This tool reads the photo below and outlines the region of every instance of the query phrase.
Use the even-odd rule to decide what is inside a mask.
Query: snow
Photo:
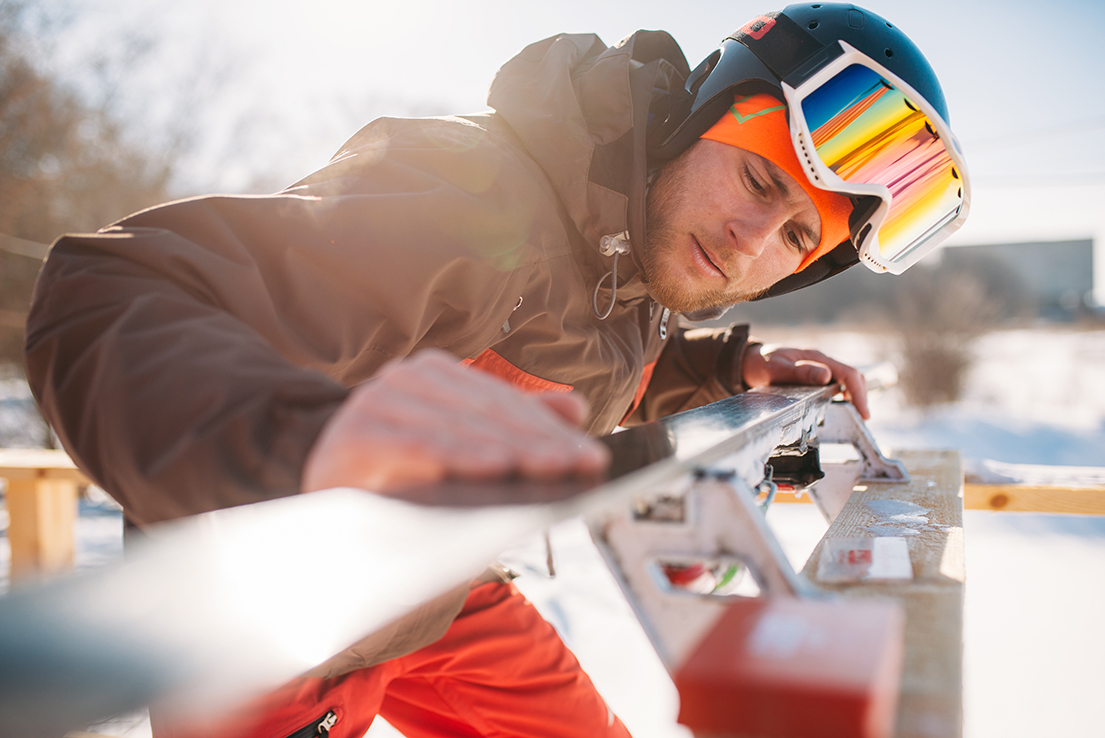
[[[1097,737],[1105,733],[1105,635],[1100,627],[1105,614],[1105,517],[966,511],[965,532],[968,577],[965,618],[965,735],[969,738]],[[906,407],[893,388],[873,398],[871,429],[885,452],[898,448],[958,448],[970,465],[984,462],[1105,468],[1105,331],[1050,326],[999,332],[980,338],[963,401],[925,412]],[[558,576],[547,577],[543,539],[515,548],[504,557],[523,574],[517,583],[561,633],[602,693],[637,738],[686,738],[691,734],[675,722],[677,704],[675,690],[579,521],[568,521],[550,532]],[[103,499],[82,501],[78,528],[77,567],[97,566],[121,555],[121,522],[116,507]],[[815,346],[842,360],[863,364],[894,358],[893,343],[885,337],[854,332],[763,331],[765,340]],[[775,504],[767,517],[794,567],[801,567],[826,527],[814,506]],[[0,441],[33,446],[43,433],[26,420],[26,391],[17,380],[0,381]],[[138,714],[91,727],[97,732],[134,738],[149,736],[148,722]],[[5,520],[0,519],[0,587],[6,586],[7,545]],[[370,738],[387,738],[398,734],[380,720],[369,733]],[[890,516],[915,512],[888,510]]]

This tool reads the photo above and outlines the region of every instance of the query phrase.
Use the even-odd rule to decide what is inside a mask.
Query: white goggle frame
[[[868,220],[853,229],[853,240],[861,261],[873,271],[900,274],[931,252],[963,225],[969,211],[970,190],[966,164],[958,141],[940,114],[913,88],[873,59],[843,41],[838,42],[845,52],[824,66],[796,88],[780,83],[788,106],[792,139],[800,162],[812,184],[818,188],[847,195],[872,196],[879,198],[880,204]],[[831,170],[816,153],[812,135],[802,110],[801,101],[848,67],[856,64],[869,68],[905,95],[931,122],[957,170],[962,186],[961,204],[957,209],[947,214],[889,259],[883,257],[879,248],[878,233],[888,213],[892,197],[889,187],[881,184],[848,182]]]

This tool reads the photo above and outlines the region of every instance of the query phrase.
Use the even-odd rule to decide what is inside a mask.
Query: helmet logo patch
[[[768,16],[760,16],[747,23],[739,32],[743,34],[746,34],[756,40],[761,40],[766,33],[776,24],[776,19]]]

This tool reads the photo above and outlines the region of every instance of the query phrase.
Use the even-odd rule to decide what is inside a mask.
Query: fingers
[[[580,426],[586,418],[588,408],[585,400],[580,396],[573,394],[567,394],[550,392],[533,396],[539,401],[569,424],[573,426]]]
[[[747,351],[744,358],[744,378],[746,386],[753,387],[790,384],[813,385],[826,385],[833,379],[833,373],[827,362],[832,361],[818,351],[787,348],[775,348],[756,345]]]
[[[866,379],[859,370],[851,366],[830,360],[834,379],[842,386],[845,399],[851,401],[863,419],[870,420],[870,414],[867,399]]]
[[[753,387],[792,384],[822,386],[834,381],[841,385],[845,398],[851,401],[864,419],[870,419],[865,379],[859,369],[835,360],[819,351],[793,348],[771,348],[755,344],[745,353],[743,370],[746,386]]]
[[[387,376],[387,385],[403,390],[407,399],[416,399],[422,414],[415,417],[428,429],[439,426],[442,414],[452,417],[455,424],[448,433],[457,448],[467,449],[490,444],[515,462],[523,473],[546,476],[572,472],[578,461],[584,471],[594,471],[598,462],[605,462],[605,447],[578,430],[578,426],[587,416],[586,402],[576,395],[526,394],[497,378],[481,372],[460,367],[452,356],[441,352],[422,352],[413,359],[415,370]],[[428,380],[431,386],[422,386]]]
[[[812,385],[816,386],[829,384],[833,379],[833,370],[821,360],[812,358],[806,359],[798,359],[788,356],[774,356],[769,361],[772,373],[772,379],[771,384],[791,384]]]
[[[453,477],[472,480],[488,480],[511,475],[546,481],[572,475],[595,475],[609,464],[607,449],[577,428],[587,414],[586,404],[572,395],[526,395],[499,379],[459,366],[453,356],[440,351],[426,351],[384,367],[372,381],[355,388],[315,442],[304,469],[303,490],[340,486],[355,486],[381,491]]]

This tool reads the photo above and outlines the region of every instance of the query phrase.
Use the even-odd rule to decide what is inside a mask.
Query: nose
[[[780,209],[761,204],[743,209],[740,213],[729,220],[726,225],[726,235],[735,252],[753,258],[758,258],[786,222],[786,213]]]

